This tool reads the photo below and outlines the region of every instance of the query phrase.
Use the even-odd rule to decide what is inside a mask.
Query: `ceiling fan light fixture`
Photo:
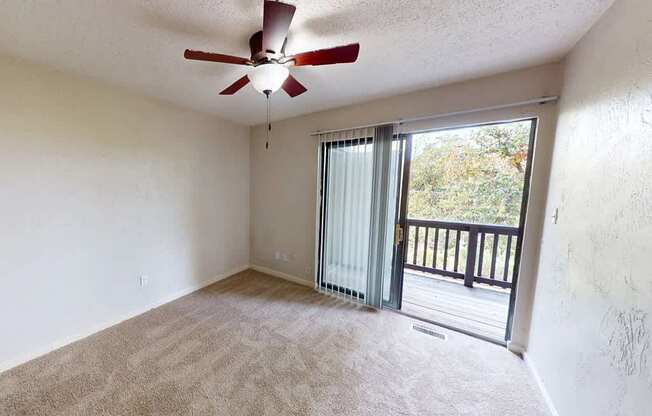
[[[266,95],[266,91],[271,94],[280,89],[283,84],[290,74],[288,68],[283,65],[275,63],[265,63],[267,64],[262,64],[255,67],[249,72],[248,77],[251,82],[253,87],[259,92]]]

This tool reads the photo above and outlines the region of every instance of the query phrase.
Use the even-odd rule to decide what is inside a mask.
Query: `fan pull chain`
[[[270,101],[271,91],[265,91],[267,107],[267,119],[266,140],[266,149],[269,149],[269,144],[271,128],[270,115]]]

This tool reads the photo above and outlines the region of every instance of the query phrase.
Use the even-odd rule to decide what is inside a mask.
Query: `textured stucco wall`
[[[652,3],[648,0],[619,0],[576,47],[567,59],[552,166],[535,299],[528,354],[560,415],[652,415],[652,54]],[[555,208],[559,208],[559,219],[556,225],[549,219]]]

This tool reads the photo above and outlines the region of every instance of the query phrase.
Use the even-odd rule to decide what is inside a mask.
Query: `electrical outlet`
[[[276,251],[275,254],[274,258],[276,259],[274,260],[280,260],[281,258],[281,253],[278,251]]]
[[[141,275],[139,279],[140,285],[141,288],[147,286],[149,282],[149,276],[145,275]]]

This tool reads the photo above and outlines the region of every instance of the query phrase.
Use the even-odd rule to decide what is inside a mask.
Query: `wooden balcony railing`
[[[415,219],[407,219],[408,234],[405,268],[426,272],[463,280],[466,287],[473,287],[474,282],[511,289],[514,264],[516,253],[516,243],[519,233],[518,227]]]

